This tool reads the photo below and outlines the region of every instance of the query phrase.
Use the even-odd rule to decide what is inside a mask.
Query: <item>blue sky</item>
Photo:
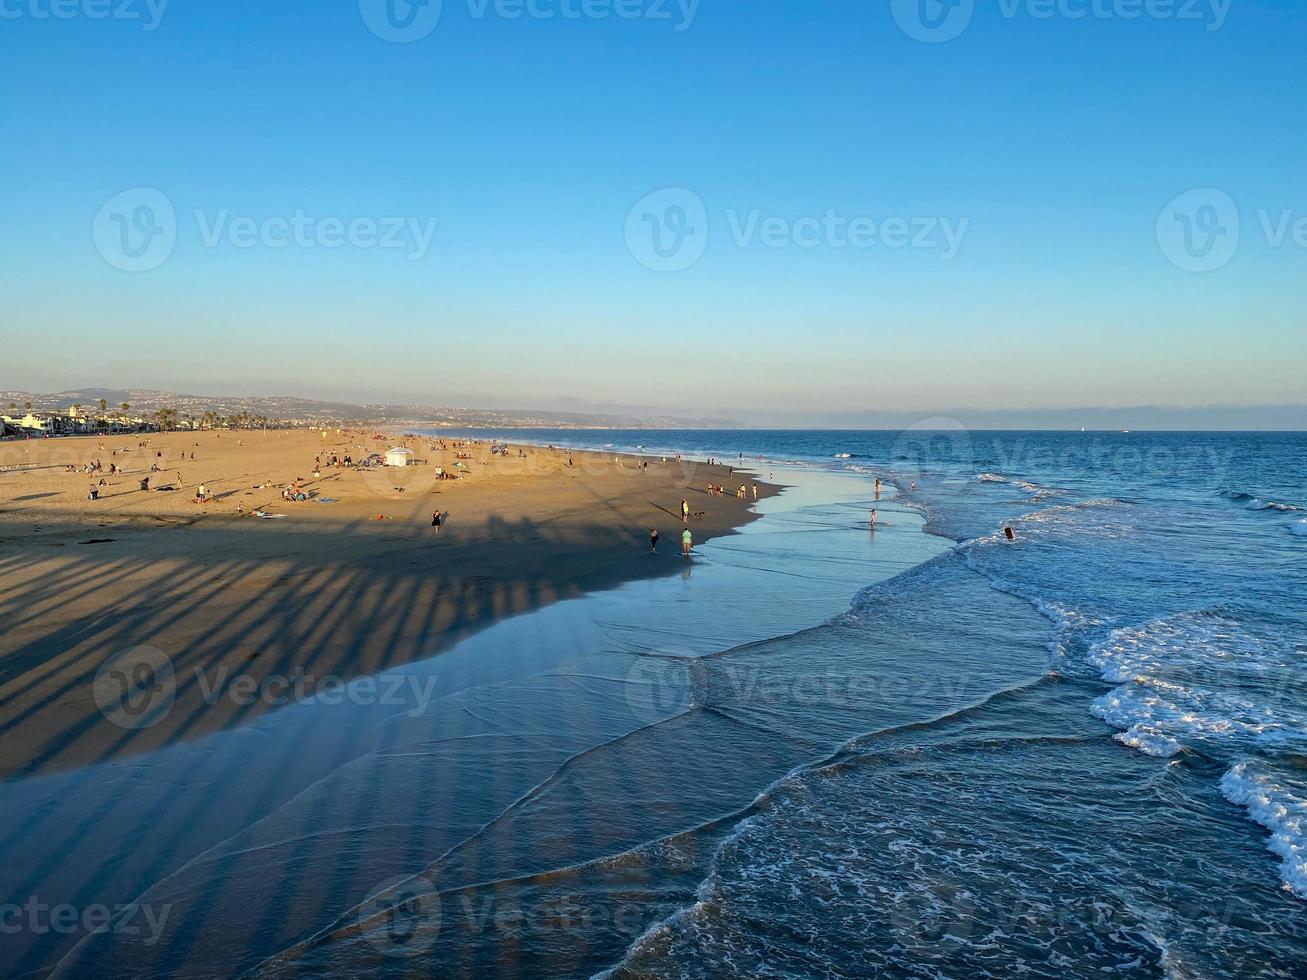
[[[534,16],[512,0],[444,0],[431,32],[402,44],[385,40],[385,0],[298,3],[66,0],[65,19],[48,16],[51,0],[0,0],[5,152],[0,155],[0,331],[34,340],[8,348],[0,388],[50,389],[94,385],[519,406],[624,405],[773,422],[863,411],[1307,402],[1307,134],[1307,6],[1290,0],[979,0],[955,38],[931,43],[909,37],[919,2],[725,3],[706,0],[534,0]],[[164,195],[176,239],[137,272],[112,243],[134,241],[140,187]],[[668,203],[690,203],[688,248],[664,267],[649,243],[677,244]],[[334,223],[364,222],[356,241],[335,247]],[[297,214],[308,224],[300,244],[279,244]],[[1178,238],[1188,221],[1218,244]],[[856,246],[832,222],[868,232]],[[893,235],[899,218],[916,247]]]

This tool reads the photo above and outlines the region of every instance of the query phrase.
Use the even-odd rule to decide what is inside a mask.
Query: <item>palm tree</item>
[[[100,413],[102,417],[106,414],[107,410],[107,399],[101,398],[99,402]]]
[[[120,407],[121,411],[126,415],[130,410],[130,404],[127,402],[121,402]]]

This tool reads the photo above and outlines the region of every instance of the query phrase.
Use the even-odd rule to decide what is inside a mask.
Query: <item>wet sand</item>
[[[210,702],[200,684],[182,679],[243,673],[254,683],[299,676],[311,690],[426,658],[497,619],[632,579],[679,571],[680,500],[689,500],[696,543],[729,532],[754,518],[751,505],[728,492],[750,476],[718,466],[596,453],[566,452],[515,446],[510,457],[492,457],[486,442],[459,451],[426,438],[374,439],[369,432],[172,432],[162,435],[73,438],[0,443],[0,776],[50,771],[124,757],[241,724],[269,710],[276,698]],[[164,660],[175,676],[175,703],[159,722],[136,727],[104,707],[103,664],[123,655],[150,663]],[[397,444],[413,449],[417,465],[368,471],[329,466],[331,454],[360,460]],[[96,459],[123,468],[94,502],[85,498],[94,477],[66,470]],[[334,502],[283,502],[280,488],[298,479],[305,492]],[[457,451],[472,454],[458,480],[437,480],[436,467],[453,472]],[[658,556],[649,554],[649,527],[662,532]],[[430,524],[436,509],[449,515],[439,533]],[[729,487],[721,498],[705,492],[709,481]],[[194,501],[200,482],[212,498],[207,505]],[[140,492],[139,481],[148,475],[155,490]],[[257,508],[286,518],[257,519]],[[759,482],[760,497],[776,490]]]

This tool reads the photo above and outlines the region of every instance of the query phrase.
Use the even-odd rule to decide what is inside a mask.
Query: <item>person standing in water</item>
[[[651,547],[651,553],[657,554],[657,547],[659,539],[659,533],[657,529],[651,527],[649,532]]]
[[[881,495],[881,489],[882,483],[880,478],[875,478],[875,496],[878,501]]]
[[[682,538],[682,547],[683,555],[686,559],[690,557],[692,548],[692,535],[688,527],[683,531]]]
[[[871,528],[875,528],[877,524],[877,520],[878,516],[877,511],[874,507],[870,512],[870,518],[869,523]]]

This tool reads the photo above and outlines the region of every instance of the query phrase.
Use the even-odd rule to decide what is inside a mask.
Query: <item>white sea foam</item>
[[[1167,758],[1175,755],[1182,751],[1182,746],[1176,739],[1141,725],[1135,725],[1125,731],[1117,733],[1114,738],[1122,744],[1154,757]]]
[[[1290,532],[1295,535],[1302,536],[1307,536],[1307,518],[1304,518],[1290,525]]]
[[[1233,803],[1246,807],[1251,819],[1272,833],[1267,848],[1282,859],[1281,874],[1287,888],[1300,898],[1307,899],[1307,819],[1307,801],[1287,790],[1268,772],[1251,762],[1245,761],[1233,766],[1221,780],[1222,793]]]
[[[1264,501],[1258,498],[1253,498],[1246,505],[1246,509],[1253,510],[1273,510],[1285,512],[1293,512],[1302,509],[1293,505],[1276,501]]]

